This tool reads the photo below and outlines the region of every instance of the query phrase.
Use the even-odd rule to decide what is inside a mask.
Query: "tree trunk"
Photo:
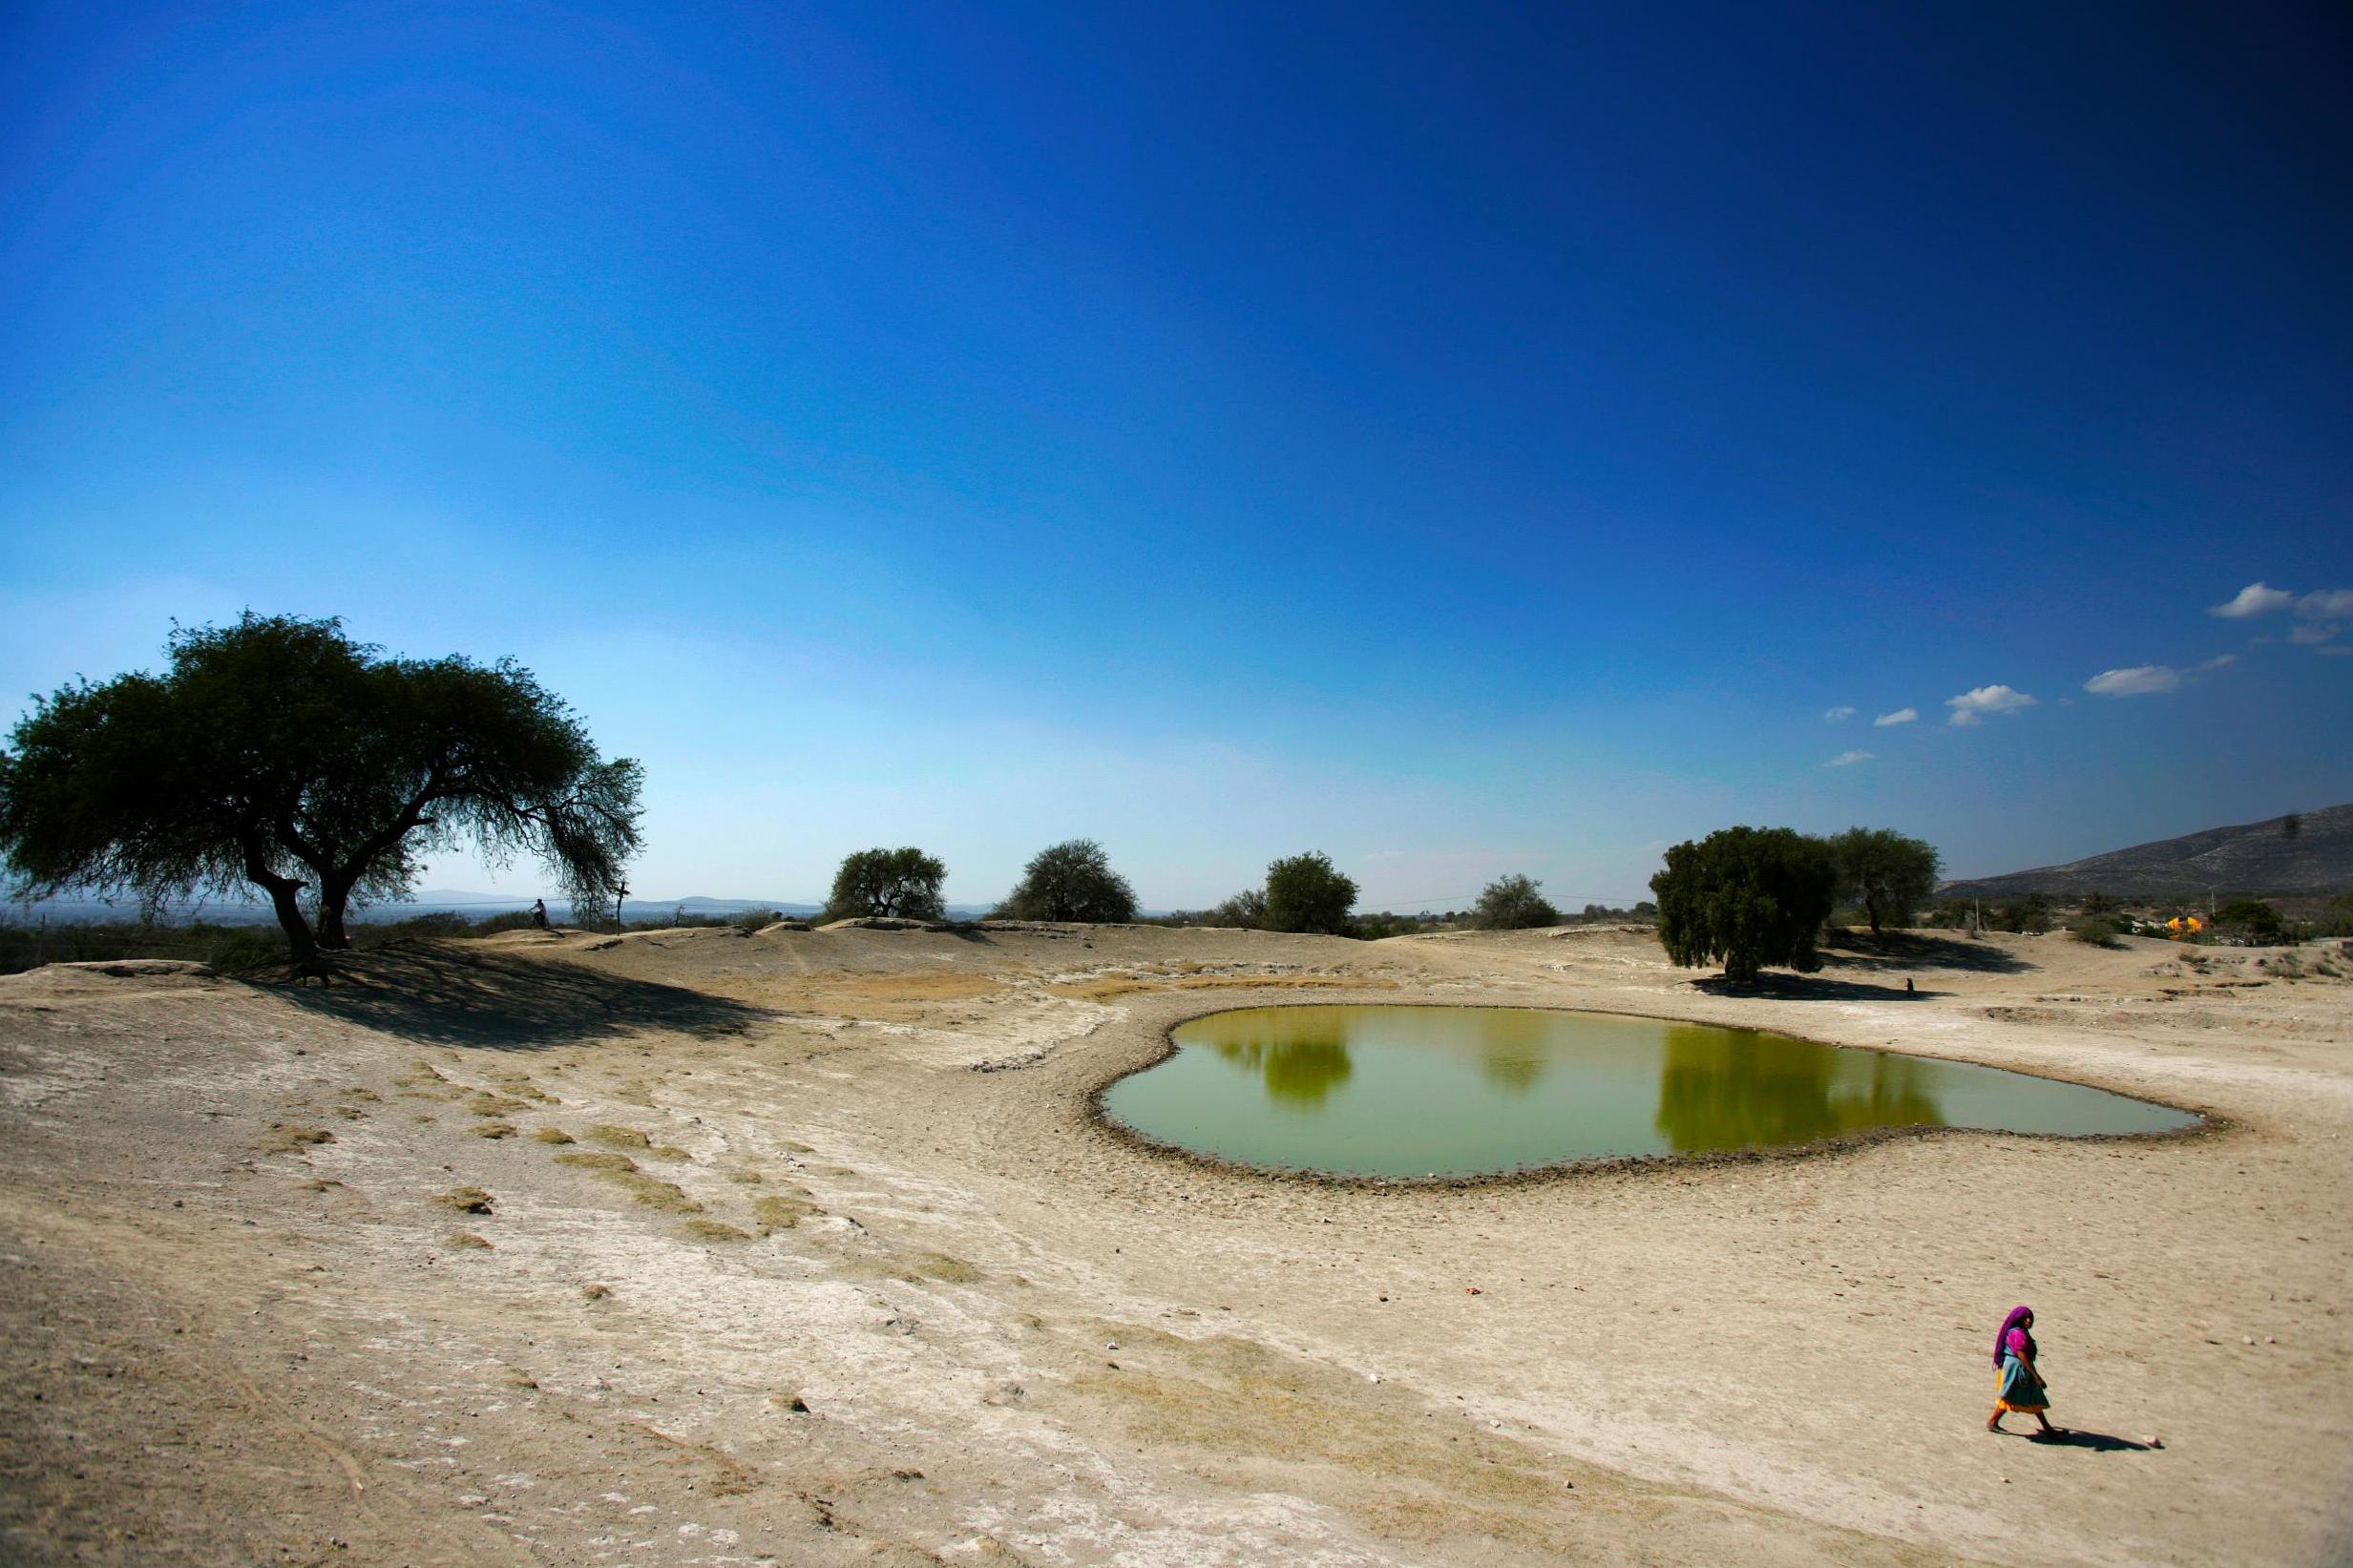
[[[338,877],[322,878],[319,907],[318,929],[319,946],[329,951],[348,951],[350,944],[346,930],[346,909],[350,892],[350,881]]]
[[[241,844],[248,880],[268,892],[275,912],[285,934],[293,960],[299,965],[316,959],[319,948],[309,924],[300,909],[297,894],[305,883],[273,873],[258,838],[247,838]]]
[[[304,883],[263,872],[259,874],[249,872],[249,877],[269,893],[275,912],[287,939],[292,958],[298,965],[317,957],[318,945],[308,922],[301,910],[297,895]]]

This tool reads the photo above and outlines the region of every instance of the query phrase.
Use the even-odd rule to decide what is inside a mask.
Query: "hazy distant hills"
[[[2261,894],[2329,894],[2353,889],[2353,803],[2247,825],[2219,827],[2113,851],[2069,863],[1946,885],[1941,891],[1951,896],[1993,897],[2039,892],[2054,896],[2078,896],[2091,892],[2135,898],[2202,895],[2206,892]]]

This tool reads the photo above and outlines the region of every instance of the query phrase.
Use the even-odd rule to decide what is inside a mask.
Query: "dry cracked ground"
[[[1670,969],[1639,931],[1576,930],[1353,942],[1234,931],[1011,928],[538,934],[375,951],[327,991],[154,963],[55,967],[0,980],[0,1558],[25,1563],[746,1564],[2300,1563],[2347,1560],[2353,1475],[2352,967],[2302,954],[1917,938],[1768,994],[1726,995]],[[1477,1189],[1337,1187],[1207,1168],[1127,1144],[1089,1119],[1094,1091],[1156,1056],[1172,1022],[1224,1006],[1349,999],[1586,1008],[1731,1023],[2064,1076],[2210,1112],[2228,1124],[2189,1139],[2110,1143],[1952,1134],[1755,1160],[1649,1164]],[[1992,1327],[2016,1301],[2033,1302],[2068,1446],[1987,1435]]]

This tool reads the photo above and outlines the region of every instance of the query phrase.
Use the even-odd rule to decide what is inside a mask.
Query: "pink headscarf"
[[[1999,1370],[2007,1352],[2007,1342],[2011,1330],[2032,1316],[2032,1307],[2020,1305],[2011,1310],[1997,1332],[1992,1358],[1995,1369]],[[2028,1354],[2032,1353],[2032,1338],[2027,1335]]]

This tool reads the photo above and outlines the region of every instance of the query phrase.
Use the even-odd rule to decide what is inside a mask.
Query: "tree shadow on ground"
[[[423,1043],[527,1050],[615,1037],[643,1031],[669,1031],[705,1036],[736,1035],[783,1014],[759,1007],[681,987],[621,977],[575,964],[438,944],[419,944],[336,954],[334,981],[322,988],[272,984],[269,988],[308,1012]]]
[[[2049,1434],[2006,1431],[1998,1434],[2023,1437],[2043,1448],[2069,1448],[2099,1453],[2141,1453],[2153,1451],[2160,1446],[2106,1433],[2077,1429],[2062,1429]]]
[[[1900,984],[1878,984],[1792,973],[1766,973],[1754,983],[1735,982],[1720,974],[1692,980],[1692,987],[1711,995],[1770,1000],[1812,1001],[1817,1000],[1924,1001],[1948,993],[1927,989],[1907,991]]]
[[[1970,939],[1906,931],[1891,931],[1876,941],[1866,933],[1835,932],[1822,945],[1822,956],[1842,966],[1878,970],[1910,970],[1942,969],[1985,973],[2016,974],[2035,971],[2040,967],[1998,945]]]

